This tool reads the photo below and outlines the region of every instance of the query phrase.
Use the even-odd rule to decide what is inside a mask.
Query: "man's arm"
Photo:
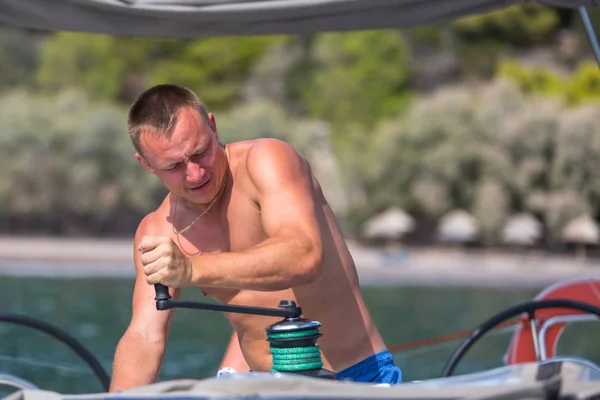
[[[148,216],[140,224],[134,239],[134,259],[136,274],[136,279],[133,293],[131,322],[118,344],[114,357],[112,378],[109,392],[121,391],[148,384],[153,383],[157,378],[164,356],[169,328],[174,311],[156,311],[155,293],[154,286],[147,283],[140,260],[140,253],[138,246],[143,234],[150,229]],[[179,289],[169,289],[172,297],[176,299],[179,295]]]
[[[200,285],[267,291],[280,290],[312,282],[321,274],[322,247],[319,223],[316,208],[312,173],[309,164],[287,143],[277,140],[264,140],[253,146],[247,157],[247,172],[256,188],[256,200],[260,209],[263,228],[268,235],[268,239],[244,251],[203,255],[192,259],[192,283]]]
[[[261,213],[262,227],[268,236],[266,240],[244,251],[205,254],[189,258],[185,257],[169,237],[145,237],[142,242],[144,271],[149,283],[161,283],[169,287],[196,285],[264,291],[277,291],[313,282],[321,275],[322,244],[313,178],[309,164],[287,143],[273,139],[265,139],[253,146],[248,152],[246,169],[256,189],[255,198]]]

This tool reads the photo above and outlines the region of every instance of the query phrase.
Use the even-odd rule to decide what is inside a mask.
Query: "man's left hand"
[[[177,288],[190,285],[192,281],[192,264],[190,259],[186,257],[170,237],[157,237],[145,236],[140,240],[139,249],[141,253],[140,258],[146,278],[147,284],[155,284],[159,283],[169,287]]]

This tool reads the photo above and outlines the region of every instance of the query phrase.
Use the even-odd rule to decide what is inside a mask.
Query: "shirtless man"
[[[304,317],[322,322],[322,335],[317,344],[321,346],[323,367],[336,373],[338,378],[377,383],[400,383],[401,375],[375,326],[362,297],[356,269],[332,212],[306,160],[285,142],[272,139],[249,140],[225,145],[220,143],[214,116],[208,112],[195,94],[185,88],[173,85],[158,85],[142,93],[130,109],[128,127],[138,160],[144,168],[156,175],[170,192],[159,207],[141,221],[134,238],[134,260],[136,273],[131,321],[116,349],[110,391],[116,391],[153,383],[157,378],[164,355],[173,311],[156,311],[154,284],[161,283],[168,287],[172,298],[177,299],[181,287],[196,286],[218,301],[226,304],[276,308],[281,300],[294,300],[302,309]],[[270,371],[272,364],[265,328],[282,318],[227,313],[234,332],[222,364],[243,370]]]

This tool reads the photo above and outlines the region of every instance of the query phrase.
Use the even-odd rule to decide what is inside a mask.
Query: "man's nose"
[[[187,180],[191,181],[195,181],[200,180],[202,179],[205,173],[205,169],[203,168],[198,164],[191,161],[187,163],[186,176]]]

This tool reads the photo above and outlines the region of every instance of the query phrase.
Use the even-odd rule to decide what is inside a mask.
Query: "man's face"
[[[198,204],[208,203],[219,193],[227,168],[227,160],[226,155],[218,140],[216,126],[213,115],[209,113],[209,124],[202,118],[197,111],[190,109],[182,109],[179,115],[178,121],[171,135],[168,137],[142,133],[140,140],[143,155],[136,153],[136,157],[143,166],[158,177],[168,190],[189,201]]]

